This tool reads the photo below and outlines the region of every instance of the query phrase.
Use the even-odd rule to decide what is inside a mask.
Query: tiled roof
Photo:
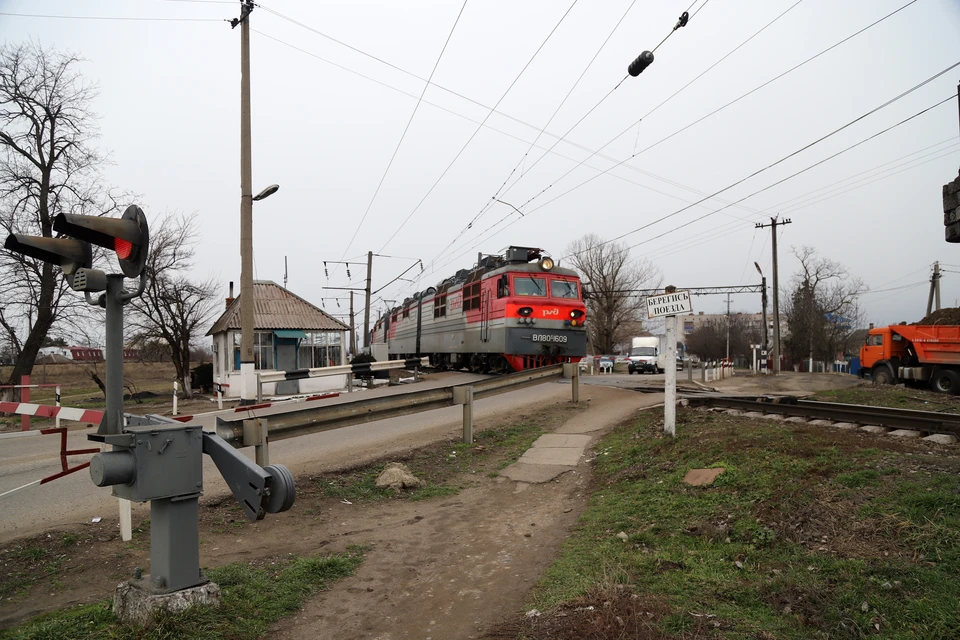
[[[289,329],[298,329],[308,331],[349,331],[349,326],[338,320],[296,295],[271,281],[254,281],[254,324],[256,330]],[[206,335],[213,335],[224,331],[240,329],[240,304],[241,296],[237,296],[221,316],[215,322]]]

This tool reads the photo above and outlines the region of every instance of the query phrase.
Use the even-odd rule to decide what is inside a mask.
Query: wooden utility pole
[[[773,292],[773,310],[774,318],[772,356],[774,367],[774,375],[779,374],[780,370],[780,336],[779,303],[778,265],[777,242],[777,227],[792,223],[790,219],[779,220],[777,216],[770,218],[771,222],[767,224],[756,223],[756,228],[761,228],[770,227],[772,232],[772,258],[773,280],[772,284]]]

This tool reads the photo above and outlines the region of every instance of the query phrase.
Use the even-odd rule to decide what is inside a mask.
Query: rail
[[[464,405],[464,441],[472,443],[472,401],[567,377],[572,377],[572,397],[574,402],[578,402],[579,367],[568,363],[519,372],[466,384],[453,385],[384,397],[365,399],[319,407],[304,408],[259,419],[261,423],[269,420],[269,429],[252,429],[250,419],[240,418],[217,419],[217,435],[234,447],[263,446],[268,431],[270,441],[281,440],[409,414],[460,405]]]
[[[883,407],[802,400],[794,397],[741,397],[700,395],[688,398],[692,405],[704,405],[814,419],[821,419],[865,425],[873,425],[896,429],[907,429],[931,433],[944,433],[960,437],[960,415]]]

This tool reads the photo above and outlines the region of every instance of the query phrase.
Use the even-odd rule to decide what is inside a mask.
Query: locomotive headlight
[[[551,270],[554,266],[554,261],[549,257],[543,257],[540,262],[540,266],[542,270],[547,271]]]
[[[582,310],[576,309],[570,311],[570,317],[574,319],[578,319],[582,317],[584,315],[584,311]]]
[[[527,317],[531,316],[534,310],[530,307],[520,307],[517,312],[520,316]]]

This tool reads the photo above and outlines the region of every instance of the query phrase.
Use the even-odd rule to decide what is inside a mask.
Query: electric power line
[[[504,92],[493,107],[485,116],[482,122],[473,133],[419,202],[379,250],[383,251],[406,224],[419,209],[440,182],[453,166],[480,131],[485,123],[519,80],[523,74],[550,39],[579,0],[573,1],[550,32]]]
[[[376,199],[398,153],[420,105],[438,67],[440,62],[466,6],[468,0],[464,0],[463,4],[453,24],[420,95],[389,161],[369,203],[361,219],[350,240],[344,249],[343,254],[345,256],[363,225]]]
[[[0,16],[57,19],[94,20],[112,21],[165,22],[225,22],[225,19],[211,18],[179,18],[157,17],[133,17],[111,16],[88,16],[72,15],[50,14],[31,14],[4,12],[0,12]]]

